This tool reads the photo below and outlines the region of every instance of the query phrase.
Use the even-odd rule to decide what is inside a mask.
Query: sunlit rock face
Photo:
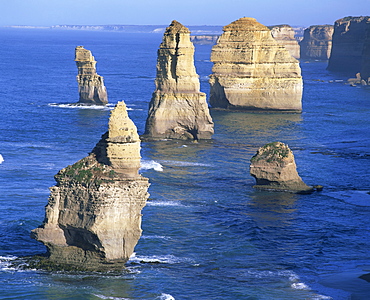
[[[359,17],[346,17],[335,21],[331,53],[327,69],[333,71],[350,72],[354,74],[361,71],[362,67],[363,55],[366,33],[370,20],[370,16],[363,16]]]
[[[330,56],[332,45],[332,37],[334,29],[333,25],[313,25],[306,29],[305,28],[303,40],[300,43],[300,57],[303,59],[309,59],[328,60]]]
[[[89,50],[85,49],[81,46],[77,46],[75,50],[75,61],[78,69],[77,82],[78,82],[79,98],[78,104],[97,105],[105,105],[108,103],[106,87],[105,88],[103,77],[96,73],[96,62],[94,57]]]
[[[274,142],[265,145],[258,149],[257,153],[252,157],[250,167],[250,173],[256,180],[255,188],[270,190],[281,190],[295,192],[309,192],[313,191],[313,188],[306,185],[302,180],[297,171],[293,153],[288,146],[280,142]]]
[[[149,180],[141,176],[138,172],[140,165],[140,142],[135,125],[128,117],[125,104],[120,101],[111,114],[108,131],[101,139],[90,155],[72,165],[60,170],[55,177],[57,184],[50,188],[50,194],[43,223],[40,227],[33,230],[31,236],[46,245],[48,252],[47,258],[39,263],[38,267],[65,268],[95,270],[101,270],[121,268],[132,254],[141,234],[141,210],[145,206],[148,195]]]
[[[206,100],[206,95],[200,91],[200,82],[194,64],[194,47],[190,39],[190,31],[185,26],[174,20],[164,33],[163,40],[159,48],[157,62],[156,89],[153,93],[149,108],[145,131],[143,137],[147,139],[174,139],[191,140],[210,139],[214,131],[212,118],[211,118]]]
[[[212,49],[211,60],[214,64],[210,78],[210,103],[212,107],[228,109],[273,110],[293,111],[300,112],[302,108],[302,83],[301,70],[298,61],[292,57],[287,49],[273,38],[269,29],[252,18],[241,18],[224,27],[223,32],[217,43]]]
[[[289,25],[283,24],[284,25],[279,25],[271,26],[267,27],[271,30],[271,33],[274,39],[284,46],[294,58],[299,59],[300,57],[300,47],[297,40],[295,38],[295,33],[293,28]]]

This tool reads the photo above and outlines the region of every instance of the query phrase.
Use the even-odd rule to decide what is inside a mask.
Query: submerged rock
[[[304,35],[303,39],[300,43],[300,55],[301,59],[309,59],[328,60],[330,56],[332,45],[332,38],[334,29],[333,25],[314,25],[304,30]]]
[[[295,38],[295,32],[293,28],[289,25],[283,24],[284,25],[279,25],[271,26],[267,27],[271,30],[271,33],[274,39],[284,46],[294,58],[299,59],[300,57],[300,47],[297,40]]]
[[[32,231],[31,236],[46,245],[48,251],[46,260],[39,263],[36,267],[52,266],[51,268],[59,267],[63,269],[70,268],[93,270],[102,270],[122,267],[132,254],[135,246],[141,235],[141,210],[145,206],[148,195],[147,191],[149,186],[148,179],[141,176],[138,172],[140,165],[140,142],[135,125],[128,117],[125,103],[119,102],[111,114],[108,132],[104,134],[99,142],[90,155],[72,165],[60,170],[55,177],[57,184],[50,188],[51,192],[45,209],[46,213],[43,224]]]
[[[259,189],[274,190],[279,190],[303,193],[311,193],[314,189],[303,182],[297,171],[293,153],[288,146],[280,142],[274,142],[265,145],[258,149],[257,153],[251,158],[250,173],[256,180],[256,184],[254,187]]]
[[[353,72],[355,74],[361,71],[361,66],[363,57],[363,53],[366,31],[369,25],[370,20],[370,16],[362,16],[360,17],[346,17],[336,21],[335,20],[331,54],[327,69],[333,71]]]
[[[190,39],[190,31],[185,26],[174,20],[164,33],[163,40],[158,51],[157,66],[157,73],[155,82],[156,88],[149,105],[149,111],[146,123],[144,138],[153,139],[176,139],[191,140],[210,139],[214,131],[212,121],[206,100],[206,94],[200,91],[199,77],[196,72],[194,64],[194,47]]]
[[[75,61],[78,69],[78,73],[77,77],[79,92],[79,99],[78,104],[93,105],[91,104],[100,105],[104,105],[108,104],[106,87],[104,85],[103,77],[96,73],[96,62],[94,57],[89,50],[86,49],[82,46],[77,46],[75,50]]]
[[[273,38],[269,29],[252,18],[241,18],[224,27],[223,32],[217,43],[212,49],[211,60],[214,64],[210,78],[210,103],[212,107],[230,109],[278,110],[301,112],[302,108],[301,102],[303,85],[299,63],[296,59],[292,57],[287,49]]]

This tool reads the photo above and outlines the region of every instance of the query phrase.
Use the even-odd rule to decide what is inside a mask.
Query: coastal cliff
[[[96,73],[96,62],[94,57],[89,50],[85,49],[81,46],[77,46],[75,50],[75,60],[78,70],[77,80],[78,84],[79,98],[78,104],[93,105],[91,104],[100,105],[104,105],[108,104],[106,87],[104,86],[104,82],[103,77]]]
[[[265,145],[258,149],[257,153],[251,158],[250,173],[256,180],[255,188],[269,190],[278,190],[294,192],[312,192],[313,188],[305,184],[302,180],[297,171],[293,153],[288,146],[280,142],[274,142]]]
[[[364,84],[369,85],[370,85],[370,21],[367,26],[365,34],[365,38],[362,55],[362,63],[361,70],[360,74]]]
[[[295,38],[295,32],[293,28],[289,25],[283,24],[285,25],[282,25],[268,26],[274,39],[284,46],[294,58],[299,59],[300,57],[300,47],[296,39]]]
[[[142,138],[149,139],[174,139],[191,140],[210,139],[214,131],[212,118],[211,118],[206,100],[206,94],[200,91],[200,86],[199,77],[196,72],[194,64],[194,47],[190,39],[190,31],[184,26],[177,21],[173,21],[165,32],[158,51],[157,66],[157,72],[155,81],[156,87],[149,105],[149,110],[146,122],[145,132]]]
[[[223,32],[217,43],[212,49],[211,60],[214,63],[210,77],[210,103],[212,107],[228,109],[275,110],[279,110],[300,112],[302,108],[301,98],[303,86],[299,62],[291,56],[288,50],[273,38],[269,29],[252,18],[241,18],[224,27]]]
[[[331,53],[327,69],[333,71],[337,71],[350,72],[354,74],[361,71],[361,68],[363,56],[363,51],[367,27],[369,26],[370,18],[369,16],[362,16],[360,17],[346,17],[335,21]]]
[[[50,188],[51,193],[45,211],[45,218],[43,224],[32,231],[31,236],[46,245],[48,251],[47,258],[35,266],[42,268],[49,265],[53,269],[57,268],[64,269],[101,270],[121,268],[132,254],[135,246],[141,235],[141,210],[145,206],[148,195],[147,191],[149,186],[148,179],[141,176],[138,172],[140,165],[140,141],[135,125],[127,116],[126,106],[123,102],[119,102],[111,113],[108,130],[90,154],[74,164],[59,171],[55,178],[57,184]]]
[[[309,59],[328,60],[330,56],[332,45],[332,39],[334,28],[332,25],[313,25],[306,29],[305,28],[303,39],[300,43],[300,57],[303,59]]]

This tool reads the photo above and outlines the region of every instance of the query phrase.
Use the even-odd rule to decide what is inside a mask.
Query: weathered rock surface
[[[288,50],[273,38],[269,29],[252,18],[242,18],[224,27],[223,32],[217,43],[212,49],[211,60],[214,64],[210,78],[210,105],[216,108],[233,109],[280,110],[301,112],[302,106],[301,102],[302,94],[302,80],[299,62],[291,56]]]
[[[301,59],[309,59],[328,60],[330,56],[332,44],[332,38],[334,29],[333,25],[313,25],[306,29],[305,28],[303,40],[300,43],[300,55]]]
[[[370,21],[370,16],[362,16],[360,17],[346,17],[335,21],[331,53],[327,69],[334,71],[350,72],[354,74],[361,71],[361,69],[366,30]]]
[[[47,265],[58,266],[63,269],[70,267],[76,269],[99,270],[121,268],[133,252],[135,246],[141,235],[141,210],[145,206],[148,195],[148,180],[137,173],[140,166],[140,141],[134,124],[128,117],[125,104],[120,101],[111,114],[108,131],[101,139],[90,155],[72,165],[60,170],[55,177],[57,184],[50,188],[51,192],[48,202],[44,222],[40,227],[32,230],[31,236],[46,245],[48,252],[48,258],[39,267]]]
[[[312,192],[313,188],[305,184],[297,172],[293,153],[288,146],[280,142],[272,142],[258,149],[257,153],[251,158],[250,173],[256,180],[256,184],[254,187],[259,189],[274,190],[279,190],[295,192]]]
[[[78,73],[77,77],[79,93],[79,100],[78,104],[87,104],[103,105],[108,104],[106,86],[105,88],[103,77],[96,73],[96,63],[94,56],[92,56],[91,51],[85,49],[81,46],[77,46],[75,50],[75,61],[78,69]]]
[[[191,140],[210,139],[213,133],[213,123],[211,118],[206,100],[206,95],[200,91],[200,86],[199,77],[196,72],[194,64],[194,47],[190,40],[190,32],[185,26],[174,20],[164,33],[163,40],[158,51],[157,66],[157,73],[155,82],[156,87],[149,105],[149,111],[146,123],[144,138],[155,139],[180,139]]]
[[[300,47],[297,40],[295,38],[295,32],[293,28],[289,25],[284,24],[282,25],[268,26],[274,39],[284,46],[294,58],[299,59],[300,57]]]

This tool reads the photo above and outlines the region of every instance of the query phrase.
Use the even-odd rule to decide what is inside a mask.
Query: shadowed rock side
[[[288,50],[273,38],[269,29],[252,18],[242,18],[224,27],[223,32],[217,43],[212,49],[211,60],[214,64],[210,78],[210,105],[215,108],[236,109],[273,110],[295,111],[300,112],[302,108],[301,100],[302,96],[302,80],[299,62],[291,56]]]
[[[370,85],[370,22],[368,22],[365,35],[365,39],[363,49],[362,57],[361,76],[364,85]]]
[[[312,187],[306,185],[299,176],[296,170],[296,166],[293,153],[288,146],[280,142],[272,142],[258,149],[257,153],[251,158],[250,173],[256,180],[256,184],[254,187],[259,189],[274,190],[279,190],[295,192],[308,193],[313,191]]]
[[[286,48],[289,52],[294,58],[299,59],[300,57],[300,48],[298,43],[296,39],[295,38],[295,32],[293,28],[289,25],[280,25],[270,26],[268,27],[271,31],[273,38]]]
[[[145,133],[142,138],[151,139],[176,139],[191,140],[210,139],[214,131],[213,124],[208,107],[205,93],[200,92],[200,88],[199,77],[196,72],[194,64],[194,47],[190,40],[190,32],[185,26],[174,20],[164,33],[163,40],[158,50],[156,83],[156,89],[153,94],[149,106],[149,111],[146,123]]]
[[[300,55],[301,59],[309,59],[328,60],[330,56],[332,44],[332,37],[334,29],[333,25],[313,25],[306,29],[305,28],[303,40],[300,43]]]
[[[331,53],[327,69],[333,71],[337,71],[350,72],[354,74],[361,71],[362,55],[364,46],[366,29],[370,20],[370,16],[362,16],[360,17],[346,17],[335,21]]]
[[[121,268],[133,252],[135,246],[141,235],[141,210],[145,206],[148,195],[147,191],[149,186],[148,180],[137,173],[140,167],[140,141],[134,124],[128,117],[125,104],[120,101],[111,114],[108,132],[103,136],[90,155],[72,165],[60,170],[55,177],[57,184],[50,188],[51,192],[48,202],[44,222],[40,227],[32,230],[31,236],[46,245],[48,251],[46,259],[40,261],[36,266],[41,268],[47,267],[66,269],[101,270]]]
[[[85,49],[81,46],[77,46],[75,50],[75,59],[78,70],[77,78],[79,91],[79,100],[78,104],[99,105],[104,105],[108,104],[106,87],[104,85],[103,77],[97,74],[96,73],[96,62],[90,51]]]

